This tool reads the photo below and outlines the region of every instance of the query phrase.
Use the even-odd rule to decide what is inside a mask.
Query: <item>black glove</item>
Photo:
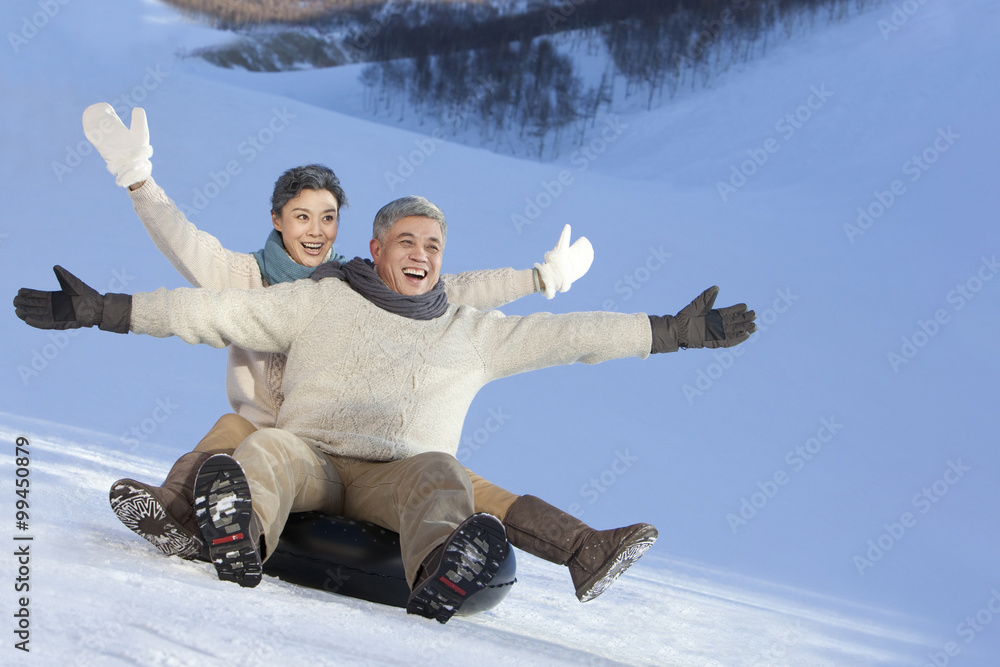
[[[756,329],[754,311],[748,311],[745,303],[720,309],[712,309],[712,307],[720,289],[715,285],[704,292],[675,316],[649,316],[652,332],[651,353],[675,352],[680,348],[713,348],[734,346],[746,340]]]
[[[62,291],[52,292],[21,288],[13,302],[17,316],[31,326],[41,329],[68,329],[97,326],[102,330],[120,333],[128,333],[131,313],[132,296],[123,294],[112,294],[102,295],[60,266],[55,266],[54,271]]]

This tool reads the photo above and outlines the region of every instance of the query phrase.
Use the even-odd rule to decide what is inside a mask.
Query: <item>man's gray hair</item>
[[[373,226],[373,238],[384,244],[390,229],[401,219],[412,216],[429,218],[436,221],[440,224],[443,244],[446,240],[447,228],[445,217],[440,208],[422,196],[406,196],[388,203],[379,210],[374,219]]]

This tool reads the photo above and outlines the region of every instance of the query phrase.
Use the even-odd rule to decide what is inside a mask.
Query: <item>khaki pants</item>
[[[237,447],[233,456],[243,467],[249,484],[255,513],[261,521],[266,545],[276,545],[290,512],[318,511],[368,521],[399,533],[403,564],[408,583],[413,586],[420,566],[433,549],[444,541],[463,521],[474,513],[473,487],[469,475],[453,456],[435,451],[397,461],[385,462],[356,461],[328,455],[315,449],[293,434],[279,429],[262,429],[251,434]]]
[[[465,468],[472,482],[474,493],[475,512],[488,512],[504,522],[510,506],[520,497],[472,472]]]
[[[256,430],[252,423],[237,414],[230,413],[221,417],[194,449],[203,452],[232,454],[240,443]],[[510,492],[503,488],[466,469],[472,482],[474,492],[475,512],[488,512],[503,521],[509,508],[519,496]]]
[[[227,454],[232,455],[238,445],[248,436],[256,430],[253,424],[244,418],[234,413],[230,413],[222,416],[196,446],[193,451],[216,454]]]

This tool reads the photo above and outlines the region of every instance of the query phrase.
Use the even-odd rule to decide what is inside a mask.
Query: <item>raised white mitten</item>
[[[104,159],[108,169],[115,177],[117,185],[124,187],[144,181],[150,177],[152,168],[150,160],[153,150],[149,142],[149,135],[145,110],[136,106],[132,111],[131,126],[127,129],[110,104],[98,103],[90,106],[83,112],[83,127],[85,135]]]
[[[564,292],[569,290],[573,282],[587,273],[594,259],[594,253],[592,245],[586,237],[580,237],[570,246],[571,225],[566,224],[555,247],[544,255],[544,263],[536,263],[535,267],[544,286],[544,293],[547,299],[552,299],[557,291]]]

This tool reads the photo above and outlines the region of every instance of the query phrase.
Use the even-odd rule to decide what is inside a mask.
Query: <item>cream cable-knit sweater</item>
[[[316,282],[305,280],[272,286],[265,290],[162,289],[134,295],[130,331],[161,337],[175,335],[188,342],[287,354],[283,401],[276,425],[331,454],[372,461],[396,460],[432,450],[456,455],[465,414],[478,390],[492,380],[535,369],[574,362],[595,363],[616,358],[649,356],[652,335],[647,315],[604,312],[505,316],[498,311],[483,312],[467,306],[450,305],[443,316],[425,322],[395,315],[372,304],[339,279],[331,278]]]
[[[136,212],[156,246],[186,280],[193,286],[219,290],[227,288],[251,289],[265,287],[258,264],[253,254],[229,251],[212,235],[196,228],[151,177],[137,190],[129,192]],[[258,352],[231,345],[228,350],[227,393],[232,409],[259,428],[274,427],[282,399],[282,380],[285,364],[284,355],[271,352]],[[532,269],[518,270],[507,268],[443,276],[449,300],[453,303],[469,305],[484,310],[493,309],[535,292]],[[262,227],[262,238],[267,230]]]

